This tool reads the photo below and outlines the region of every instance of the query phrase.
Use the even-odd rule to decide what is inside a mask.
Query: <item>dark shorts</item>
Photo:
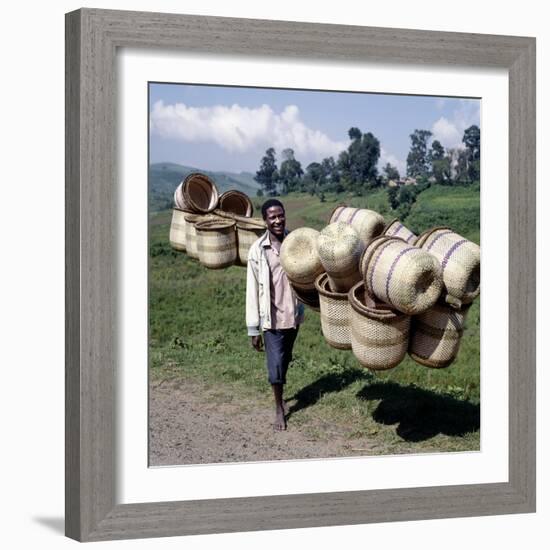
[[[268,379],[271,384],[285,384],[288,367],[292,359],[292,350],[298,332],[298,328],[277,330],[279,329],[268,330],[264,332],[264,340],[268,374]]]

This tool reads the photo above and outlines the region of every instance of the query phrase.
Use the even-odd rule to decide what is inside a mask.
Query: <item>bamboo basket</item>
[[[186,251],[186,227],[185,216],[189,213],[177,208],[173,208],[172,218],[170,227],[169,238],[170,244],[173,249],[184,252]]]
[[[253,243],[265,233],[266,229],[265,223],[261,220],[255,220],[251,218],[247,221],[240,221],[236,222],[238,254],[238,263],[243,266],[247,265],[249,249]]]
[[[323,273],[315,280],[315,286],[319,296],[321,328],[326,341],[332,347],[339,349],[351,349],[351,332],[350,315],[351,307],[348,300],[348,293],[331,292],[329,285],[329,278],[327,273]]]
[[[349,225],[343,222],[334,222],[325,227],[320,233],[317,242],[317,248],[320,260],[327,275],[330,288],[334,292],[347,293],[352,286],[362,279],[359,269],[359,262],[365,246],[355,230]]]
[[[388,223],[383,230],[382,235],[397,237],[402,239],[409,244],[414,245],[416,241],[417,236],[399,221],[400,220],[396,218]]]
[[[174,193],[174,201],[177,208],[195,213],[207,213],[211,212],[217,207],[219,199],[218,191],[213,180],[206,175],[201,173],[191,173],[179,184]]]
[[[210,269],[221,269],[233,265],[237,258],[237,250],[235,226],[235,222],[227,220],[212,220],[200,222],[196,224],[197,242],[197,247],[200,264]]]
[[[185,231],[186,251],[189,257],[196,259],[199,259],[197,244],[196,224],[205,221],[213,221],[219,219],[218,217],[211,214],[205,214],[207,215],[190,213],[184,215],[185,225]]]
[[[317,240],[319,232],[311,228],[303,227],[290,232],[283,240],[280,251],[280,263],[289,280],[295,288],[306,290],[315,290],[315,278],[324,271],[317,250]]]
[[[371,300],[365,291],[364,282],[359,282],[347,293],[351,309],[350,321],[351,327],[351,346],[354,355],[361,365],[371,370],[387,370],[395,367],[403,360],[407,351],[410,327],[410,316],[389,308]]]
[[[372,210],[348,207],[342,205],[335,208],[332,213],[329,220],[329,224],[339,221],[346,223],[354,228],[362,241],[366,245],[375,237],[381,234],[385,226],[385,219],[379,214]]]
[[[314,311],[319,312],[320,310],[320,299],[319,294],[315,288],[307,290],[297,287],[291,283],[289,283],[297,299],[303,304]]]
[[[425,366],[433,368],[441,368],[448,367],[455,359],[458,353],[468,311],[471,305],[465,305],[459,310],[453,308],[444,303],[438,303],[422,314],[412,318],[411,333],[408,352],[412,359]]]
[[[480,294],[480,246],[464,238],[447,227],[435,227],[421,234],[418,238],[416,245],[434,256],[441,264],[445,295],[444,299],[450,305],[458,309],[464,304],[470,304]]]
[[[394,237],[381,236],[374,239],[366,249],[361,260],[361,267],[367,292],[373,300],[383,302],[400,311],[409,315],[418,315],[433,306],[441,294],[443,287],[441,268],[436,258],[421,249],[409,245],[401,239]]]
[[[229,190],[222,194],[219,199],[218,209],[224,212],[235,214],[239,216],[251,217],[253,213],[253,205],[250,199],[246,194],[236,190]]]

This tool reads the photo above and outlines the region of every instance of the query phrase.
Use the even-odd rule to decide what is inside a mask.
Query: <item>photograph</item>
[[[148,82],[148,279],[149,467],[480,451],[480,178],[481,148],[480,98],[390,94],[335,90],[286,89],[171,82]]]

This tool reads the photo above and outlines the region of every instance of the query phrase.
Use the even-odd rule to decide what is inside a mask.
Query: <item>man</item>
[[[269,199],[262,205],[262,216],[267,226],[267,232],[253,243],[249,251],[247,271],[246,310],[246,324],[253,348],[260,352],[264,342],[269,382],[272,386],[275,404],[275,419],[273,425],[275,431],[286,430],[286,406],[283,399],[283,393],[287,370],[292,357],[292,350],[304,312],[303,304],[299,304],[291,288],[286,275],[281,266],[279,257],[281,245],[287,232],[284,206],[277,199]],[[264,341],[262,344],[262,332]]]

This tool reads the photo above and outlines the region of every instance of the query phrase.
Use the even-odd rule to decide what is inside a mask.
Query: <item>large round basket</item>
[[[343,206],[338,206],[333,210],[328,223],[334,223],[340,221],[351,225],[355,230],[362,241],[366,245],[375,237],[381,234],[385,226],[385,220],[381,215],[374,211],[366,209],[355,208]]]
[[[388,223],[383,230],[382,235],[397,237],[402,239],[409,244],[414,245],[416,241],[417,237],[414,233],[405,226],[405,225],[396,218]]]
[[[372,370],[385,370],[393,368],[399,364],[405,356],[407,351],[411,317],[370,300],[364,289],[364,283],[360,282],[350,289],[348,297],[351,308],[351,343],[353,354],[362,366]]]
[[[229,190],[222,194],[219,199],[218,209],[224,212],[235,214],[239,216],[251,217],[253,213],[253,206],[249,197],[244,193],[237,190]]]
[[[374,239],[366,249],[361,260],[361,267],[367,292],[373,300],[383,302],[400,311],[409,315],[417,315],[432,307],[440,296],[443,288],[443,283],[439,263],[433,256],[418,248],[409,245],[401,239],[394,237],[381,236]]]
[[[311,228],[303,227],[290,232],[283,240],[280,251],[280,263],[288,278],[295,288],[306,290],[313,290],[315,287],[315,278],[324,271],[317,250],[317,239],[319,235],[318,231]]]
[[[351,349],[351,326],[350,319],[351,307],[348,300],[348,293],[337,293],[330,290],[328,274],[324,273],[319,276],[314,283],[319,295],[320,313],[321,327],[323,335],[330,346],[339,349]]]
[[[197,244],[196,224],[205,221],[213,221],[219,219],[218,217],[211,214],[202,215],[204,214],[185,213],[184,217],[185,223],[185,233],[186,251],[189,257],[196,259],[199,259]]]
[[[199,260],[202,265],[211,269],[220,269],[228,267],[235,263],[237,256],[236,234],[235,229],[235,222],[227,220],[212,220],[198,223],[195,228],[197,235],[197,245]]]
[[[169,238],[170,244],[173,249],[180,251],[186,251],[186,228],[185,215],[189,213],[177,208],[174,208],[170,227]]]
[[[365,246],[355,230],[349,225],[343,222],[335,222],[328,225],[321,231],[317,240],[317,247],[320,260],[327,275],[331,291],[347,293],[352,286],[362,279],[359,269],[359,262]]]
[[[174,195],[174,201],[177,208],[197,213],[206,213],[211,212],[217,207],[219,199],[218,191],[213,180],[206,175],[201,173],[191,173],[182,181],[176,189]]]
[[[290,283],[290,285],[298,301],[314,311],[319,312],[320,310],[320,299],[319,294],[315,288],[307,290],[297,287]]]
[[[254,242],[265,233],[266,229],[265,222],[264,224],[263,220],[250,218],[246,221],[239,221],[236,223],[237,235],[238,257],[238,263],[243,266],[247,265],[249,249]]]
[[[411,331],[408,353],[417,362],[425,366],[435,368],[443,368],[449,366],[455,359],[458,353],[468,311],[471,305],[466,305],[459,309],[452,308],[447,303],[438,303],[422,314],[412,318]]]
[[[416,245],[437,258],[441,265],[443,276],[445,300],[451,306],[459,308],[464,304],[470,304],[480,293],[480,246],[464,238],[447,227],[435,227],[421,234],[418,238]]]

